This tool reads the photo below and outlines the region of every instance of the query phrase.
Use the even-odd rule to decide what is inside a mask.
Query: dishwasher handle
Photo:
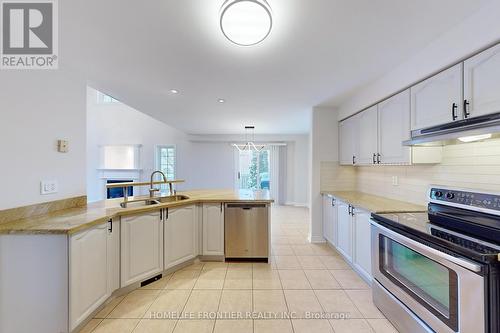
[[[259,204],[238,203],[227,203],[226,206],[226,208],[237,208],[246,210],[250,210],[253,208],[266,208],[267,206],[265,203]]]

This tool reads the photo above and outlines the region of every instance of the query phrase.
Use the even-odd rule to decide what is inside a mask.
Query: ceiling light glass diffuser
[[[272,27],[272,18],[271,9],[268,3],[264,0],[226,0],[221,8],[220,15],[220,26],[223,33],[230,41],[238,45],[245,46],[249,46],[257,44],[261,42],[270,34]]]

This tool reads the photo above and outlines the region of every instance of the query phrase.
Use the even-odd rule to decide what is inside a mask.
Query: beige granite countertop
[[[232,190],[196,190],[176,193],[188,196],[186,200],[147,206],[134,204],[130,204],[128,208],[121,208],[119,204],[123,199],[115,199],[107,200],[91,203],[83,207],[72,208],[55,211],[47,214],[16,220],[0,224],[0,234],[73,234],[99,224],[107,222],[109,219],[118,217],[124,215],[128,215],[157,210],[164,208],[169,208],[201,203],[238,202],[254,202],[269,203],[273,202],[268,191],[262,191],[242,190],[238,191]],[[135,197],[130,197],[131,201]]]
[[[348,203],[355,207],[358,207],[374,213],[386,213],[409,212],[426,212],[428,207],[396,200],[355,191],[322,191],[322,195],[330,195]]]

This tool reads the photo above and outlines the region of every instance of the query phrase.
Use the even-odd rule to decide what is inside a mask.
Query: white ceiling
[[[240,47],[232,44],[223,37],[218,25],[218,12],[223,0],[162,0],[148,1],[114,0],[80,0],[60,3],[61,29],[61,65],[84,71],[91,85],[154,117],[189,133],[202,134],[241,133],[244,125],[254,124],[258,133],[306,133],[309,128],[309,112],[313,106],[340,96],[346,96],[386,72],[472,13],[488,0],[268,0],[274,14],[274,26],[271,35],[261,44],[251,47]],[[181,92],[176,95],[169,94],[171,88]],[[224,104],[218,103],[219,97],[227,100]]]

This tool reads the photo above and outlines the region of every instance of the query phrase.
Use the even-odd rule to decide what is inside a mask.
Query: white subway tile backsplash
[[[321,191],[327,191],[332,190],[343,191],[356,190],[356,171],[354,167],[348,166],[340,166],[338,162],[321,162],[320,169],[320,177]]]

